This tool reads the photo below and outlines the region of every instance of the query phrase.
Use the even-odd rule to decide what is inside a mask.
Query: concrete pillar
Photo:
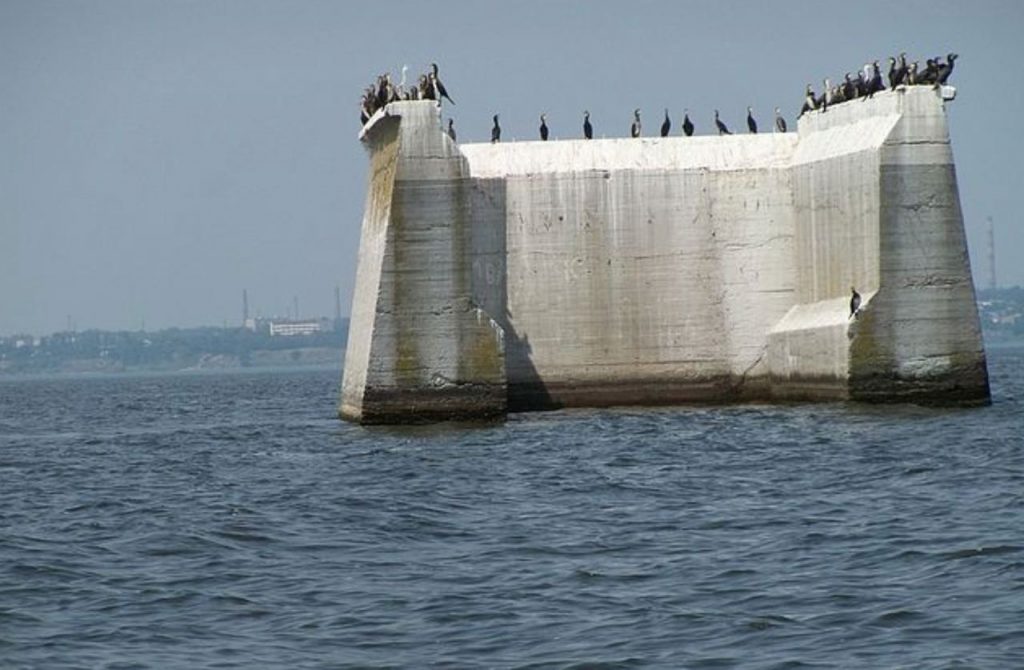
[[[954,164],[941,89],[914,86],[891,97],[899,119],[879,151],[879,184],[878,293],[867,303],[860,318],[853,320],[850,329],[850,397],[857,400],[959,405],[988,403],[990,398],[985,355],[972,278]]]
[[[504,333],[486,309],[502,305],[505,284],[486,272],[487,259],[502,251],[490,247],[503,238],[492,231],[474,232],[471,197],[465,162],[455,145],[441,129],[439,108],[432,103],[402,102],[390,104],[370,121],[360,137],[370,153],[371,169],[339,411],[342,418],[367,423],[398,423],[503,417],[506,410]]]

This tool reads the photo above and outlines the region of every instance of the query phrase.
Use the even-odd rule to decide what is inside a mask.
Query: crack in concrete
[[[908,278],[903,282],[902,287],[907,288],[932,287],[945,287],[966,285],[967,281],[963,278],[955,277],[947,277],[931,275],[919,278]]]

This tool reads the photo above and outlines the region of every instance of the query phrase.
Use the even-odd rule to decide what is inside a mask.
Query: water
[[[12,668],[378,667],[671,668],[1024,668],[1024,349],[989,352],[995,402],[991,408],[955,411],[842,404],[580,411],[516,415],[505,426],[364,429],[333,418],[340,375],[335,371],[19,379],[0,381],[0,666]]]

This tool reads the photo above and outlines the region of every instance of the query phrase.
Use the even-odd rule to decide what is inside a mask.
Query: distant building
[[[313,320],[271,320],[269,323],[269,334],[272,336],[284,336],[307,335],[329,330],[329,323],[324,319],[317,319]]]

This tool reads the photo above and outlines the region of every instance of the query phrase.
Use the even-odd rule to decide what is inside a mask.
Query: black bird
[[[456,132],[453,125],[453,119],[449,117],[448,124],[447,133],[453,142],[457,141],[456,136]]]
[[[388,102],[389,95],[388,92],[388,74],[378,76],[375,101],[377,109],[384,107]]]
[[[894,90],[896,86],[907,84],[906,83],[909,70],[906,59],[906,52],[901,52],[899,56],[897,68],[895,76],[895,80],[892,85]]]
[[[364,126],[377,110],[376,103],[376,92],[374,86],[370,86],[365,91],[361,103],[360,118]]]
[[[933,84],[937,82],[938,67],[936,63],[936,59],[926,59],[926,67],[924,72],[919,74],[917,78],[917,83],[922,84]]]
[[[665,117],[660,129],[661,137],[666,137],[669,135],[671,128],[671,122],[669,118],[668,110],[666,107],[665,112]]]
[[[875,92],[883,91],[885,88],[878,61],[877,60],[872,62],[871,69],[872,74],[869,83],[869,97],[872,97]]]
[[[889,56],[889,69],[888,74],[890,86],[890,90],[894,90],[898,84],[899,70],[896,59],[897,58]]]
[[[542,141],[548,141],[549,131],[548,127],[546,123],[546,119],[545,114],[541,114],[540,117],[541,125],[540,123],[539,131]]]
[[[436,63],[432,63],[431,66],[432,71],[431,74],[431,79],[433,86],[436,90],[436,97],[439,101],[443,98],[447,99],[452,105],[456,105],[449,95],[439,77],[438,72],[438,67]]]
[[[779,108],[777,106],[775,109],[775,131],[782,133],[787,133],[787,125],[785,120],[782,116]]]
[[[495,114],[493,117],[493,125],[491,133],[491,142],[496,143],[500,141],[501,129],[499,123],[499,115]]]
[[[938,67],[937,82],[940,85],[944,85],[949,78],[953,70],[955,62],[959,55],[951,52],[947,57],[947,61]]]
[[[418,80],[419,99],[424,100],[437,100],[437,91],[436,86],[433,85],[433,80],[427,75],[421,75]]]
[[[853,81],[850,73],[848,71],[844,76],[844,80],[840,87],[842,94],[843,100],[846,101],[855,99],[857,95],[857,86]]]
[[[717,128],[720,135],[730,135],[732,134],[728,129],[726,125],[720,120],[718,111],[716,108],[715,113],[715,124]]]
[[[864,97],[868,95],[869,89],[869,85],[863,70],[858,71],[857,78],[854,84],[856,95],[858,97]]]
[[[914,61],[911,65],[906,76],[905,82],[909,85],[916,85],[918,82],[918,71],[919,65],[917,61]]]
[[[592,125],[590,121],[590,116],[589,111],[584,111],[584,118],[583,129],[585,138],[589,140],[593,138],[593,129]]]
[[[690,119],[688,115],[688,110],[684,110],[684,117],[682,127],[684,134],[688,137],[693,135],[694,130],[694,126]]]
[[[640,118],[640,109],[634,109],[634,120],[631,126],[630,132],[632,138],[639,138],[642,132],[642,128]]]
[[[861,305],[861,296],[854,287],[851,287],[851,291],[852,293],[850,301],[850,319],[856,316],[858,312]]]
[[[747,111],[748,109],[747,121],[748,131],[752,134],[757,134],[758,130],[756,121],[752,115],[752,108],[748,106]]]

